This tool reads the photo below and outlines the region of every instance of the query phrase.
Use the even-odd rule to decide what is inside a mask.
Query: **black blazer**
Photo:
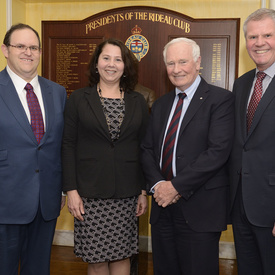
[[[236,97],[235,108],[236,125],[233,149],[230,159],[231,193],[231,207],[232,207],[238,188],[240,177],[242,180],[242,192],[244,208],[248,219],[252,224],[262,227],[273,227],[275,220],[275,79],[272,80],[264,94],[257,108],[249,133],[246,135],[246,112],[248,99],[252,86],[255,73],[255,69],[248,72],[236,80],[234,84],[233,91]]]
[[[232,145],[234,130],[234,97],[232,93],[221,88],[207,84],[203,78],[195,93],[182,122],[180,130],[176,153],[176,162],[177,176],[172,180],[172,184],[182,197],[177,203],[181,203],[183,215],[192,229],[198,232],[220,231],[226,229],[227,223],[227,211],[229,195],[229,182],[228,173],[226,165]],[[159,168],[163,138],[169,115],[175,95],[175,91],[172,91],[157,100],[153,105],[148,130],[145,138],[142,144],[142,162],[144,167],[144,171],[149,190],[157,182],[164,179]],[[152,202],[151,223],[156,222],[161,210],[153,198]]]
[[[65,110],[65,121],[62,151],[64,180],[63,189],[65,191],[77,189],[81,196],[91,198],[121,198],[128,197],[140,194],[141,189],[145,189],[144,179],[140,163],[140,143],[145,133],[148,115],[148,107],[143,96],[137,92],[131,91],[125,94],[124,98],[125,102],[125,116],[121,128],[120,136],[118,140],[114,142],[111,140],[105,116],[101,104],[100,99],[95,86],[80,89],[73,92],[68,100]]]

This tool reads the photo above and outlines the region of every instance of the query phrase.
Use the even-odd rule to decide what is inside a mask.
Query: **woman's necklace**
[[[124,103],[122,95],[122,88],[120,88],[120,99],[119,110],[120,112],[118,118],[118,122],[117,129],[116,133],[112,135],[111,122],[111,121],[108,115],[107,107],[102,96],[102,92],[100,88],[100,86],[98,86],[98,92],[103,110],[104,114],[106,118],[107,123],[109,132],[111,135],[113,141],[118,139],[120,134],[120,130],[123,120],[124,115],[123,111]]]

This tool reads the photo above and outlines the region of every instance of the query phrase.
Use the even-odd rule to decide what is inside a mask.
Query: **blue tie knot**
[[[182,100],[186,97],[186,93],[183,92],[178,94],[180,100],[181,98]]]

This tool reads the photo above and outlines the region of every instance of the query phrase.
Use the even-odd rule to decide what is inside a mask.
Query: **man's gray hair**
[[[200,48],[198,44],[193,40],[185,37],[178,37],[180,38],[176,38],[167,43],[164,47],[163,54],[163,58],[165,65],[166,63],[166,58],[167,50],[169,47],[170,46],[177,43],[184,43],[191,46],[192,48],[192,53],[194,61],[196,62],[200,56]]]
[[[177,43],[181,43],[182,42],[191,46],[192,48],[193,61],[194,60],[196,62],[200,56],[200,48],[197,43],[193,40],[184,37],[180,37],[172,40],[165,45],[163,52],[164,63],[166,64],[166,59],[167,49],[173,44]]]
[[[271,18],[274,22],[275,25],[275,10],[271,9],[263,8],[257,10],[248,16],[244,23],[243,28],[244,35],[246,38],[247,32],[247,24],[251,21],[258,21],[262,20],[266,18]]]

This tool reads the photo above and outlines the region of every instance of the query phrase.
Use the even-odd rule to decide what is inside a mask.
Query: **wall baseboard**
[[[67,246],[74,246],[74,231],[68,230],[55,230],[55,234],[54,236],[53,243],[54,245]]]
[[[56,230],[55,233],[53,243],[54,245],[67,246],[73,246],[74,244],[74,233],[73,231],[63,230]],[[234,244],[233,242],[220,242],[219,247],[219,257],[225,259],[236,259]],[[140,236],[139,239],[139,248],[141,252],[152,252],[151,241],[151,237],[145,236]]]

